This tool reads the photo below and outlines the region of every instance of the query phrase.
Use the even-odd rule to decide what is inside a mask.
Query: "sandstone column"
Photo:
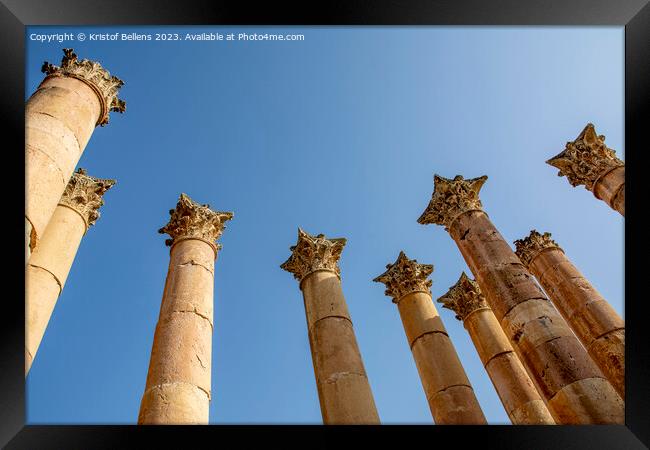
[[[372,281],[386,284],[385,294],[393,298],[393,302],[397,304],[408,342],[412,352],[431,411],[436,424],[486,424],[485,418],[458,356],[432,300],[430,288],[433,282],[427,278],[433,271],[433,265],[420,264],[415,260],[408,259],[402,250],[395,263],[386,265],[387,270]]]
[[[103,204],[103,194],[115,184],[115,180],[107,180],[88,176],[85,170],[79,169],[71,178],[40,240],[39,245],[32,254],[26,269],[26,330],[25,353],[25,374],[29,371],[59,296],[64,286],[82,238],[90,226],[94,225],[100,216],[99,209]]]
[[[593,124],[588,124],[574,142],[567,142],[565,149],[566,150],[545,162],[559,169],[558,176],[566,176],[572,186],[584,185],[586,189],[592,192],[595,197],[603,201],[624,216],[625,212],[625,167],[623,162],[615,156],[615,151],[605,145],[605,135],[597,136]]]
[[[64,56],[60,67],[45,62],[41,70],[47,75],[36,91],[27,102],[25,110],[26,168],[26,202],[25,223],[26,255],[27,259],[38,243],[77,164],[95,127],[108,124],[109,111],[124,112],[125,103],[117,98],[118,90],[124,84],[121,80],[109,74],[99,63],[87,60],[78,60],[72,49],[64,49]]]
[[[299,228],[297,245],[290,247],[292,254],[280,267],[293,274],[298,281],[303,296],[308,328],[308,333],[321,410],[324,424],[379,424],[378,415],[341,286],[338,262],[346,240],[342,238],[334,239],[326,239],[323,233],[313,237]]]
[[[624,373],[625,359],[625,330],[623,320],[609,304],[570,261],[563,251],[551,237],[550,233],[541,234],[533,229],[528,237],[515,241],[517,256],[538,280],[556,307],[564,317],[593,359],[620,395],[624,399],[625,385]]]
[[[513,424],[518,425],[545,424],[556,424],[547,407],[514,350],[492,311],[487,304],[478,284],[463,272],[457,283],[444,295],[437,300],[444,305],[442,306],[455,312],[457,319],[462,321],[474,344],[481,360],[498,394],[505,409]]]
[[[422,224],[434,223],[445,226],[474,275],[488,303],[544,399],[556,422],[563,424],[624,423],[624,405],[622,400],[580,343],[565,321],[540,288],[482,209],[479,192],[487,177],[464,180],[460,175],[451,180],[435,175],[432,198],[418,222]]]
[[[170,248],[170,262],[158,321],[155,332],[145,390],[142,398],[138,420],[138,424],[208,424],[211,390],[211,355],[213,324],[214,262],[221,246],[215,242],[221,235],[225,227],[224,223],[233,218],[233,213],[214,211],[207,205],[201,205],[193,201],[182,193],[175,209],[170,210],[170,222],[158,231],[172,237],[165,242]]]

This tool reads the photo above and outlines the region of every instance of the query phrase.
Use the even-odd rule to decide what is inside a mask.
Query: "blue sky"
[[[170,253],[157,229],[164,225],[181,192],[216,209],[235,212],[220,241],[223,245],[216,267],[210,423],[321,423],[301,294],[294,277],[280,269],[297,237],[297,228],[349,240],[341,257],[342,285],[382,423],[433,423],[395,304],[383,294],[384,285],[371,282],[403,249],[410,258],[433,265],[433,299],[445,293],[467,267],[454,243],[442,227],[415,222],[432,196],[434,172],[447,177],[489,175],[481,194],[484,209],[509,243],[532,230],[550,231],[572,261],[619,313],[623,314],[623,218],[583,188],[573,188],[543,161],[560,152],[590,121],[624,160],[623,27],[289,27],[29,27],[27,33],[26,99],[38,87],[42,61],[60,64],[63,47],[73,47],[79,57],[98,61],[126,82],[119,95],[128,102],[125,115],[112,113],[109,126],[96,129],[79,164],[95,176],[119,180],[106,195],[101,219],[85,236],[27,380],[28,423],[136,423]],[[303,33],[305,41],[191,42],[40,42],[28,40],[31,32],[115,32],[238,32]],[[437,307],[490,423],[510,423],[468,336],[451,311]]]

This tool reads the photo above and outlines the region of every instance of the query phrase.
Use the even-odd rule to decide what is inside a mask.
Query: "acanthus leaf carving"
[[[575,140],[567,143],[564,150],[559,154],[550,159],[546,163],[559,169],[558,176],[566,176],[570,184],[575,187],[583,184],[586,189],[592,191],[597,180],[606,173],[617,167],[625,165],[616,155],[614,151],[605,145],[605,135],[597,135],[593,124],[589,123]]]
[[[549,248],[557,248],[561,250],[559,246],[551,237],[551,233],[547,232],[541,234],[535,230],[531,230],[530,235],[522,239],[516,240],[514,242],[516,249],[515,253],[526,267],[528,267],[535,256],[544,249]]]
[[[489,308],[485,298],[477,282],[469,278],[464,271],[460,277],[456,284],[451,287],[446,294],[438,298],[437,302],[442,304],[444,308],[452,310],[456,313],[456,320],[464,321],[470,313],[483,308]]]
[[[70,76],[82,80],[92,87],[98,95],[101,105],[102,111],[98,120],[97,125],[103,126],[109,123],[109,112],[112,111],[123,113],[126,108],[126,102],[118,98],[118,91],[125,84],[122,80],[115,76],[113,76],[97,62],[85,59],[79,60],[77,56],[71,48],[63,48],[64,56],[61,62],[61,66],[57,66],[45,61],[41,69],[41,71],[49,76]]]
[[[95,224],[100,216],[99,208],[104,204],[103,196],[112,186],[116,184],[116,180],[96,178],[88,175],[85,169],[79,168],[71,177],[59,202],[60,205],[66,206],[78,212],[84,219],[87,228]]]
[[[334,272],[340,279],[340,270],[338,262],[346,242],[346,238],[335,238],[327,239],[322,233],[314,236],[307,233],[298,227],[298,239],[296,245],[290,247],[292,254],[280,267],[285,270],[293,274],[299,282],[312,272],[320,270],[328,270]]]
[[[459,174],[452,179],[448,179],[434,174],[434,191],[431,199],[426,209],[418,219],[418,223],[423,224],[430,224],[432,223],[445,226],[447,230],[457,217],[466,212],[474,210],[482,210],[482,205],[479,197],[479,193],[483,185],[487,179],[487,175],[471,179],[465,179]]]
[[[215,242],[222,234],[225,227],[225,222],[232,219],[235,213],[229,212],[215,211],[211,209],[209,204],[202,205],[194,201],[184,193],[181,194],[175,209],[170,209],[170,220],[165,226],[158,230],[161,234],[166,233],[171,237],[165,241],[167,246],[171,246],[180,239],[195,238],[203,240],[207,242],[214,248],[215,252],[221,248],[221,244]]]
[[[434,267],[430,264],[419,264],[416,259],[410,260],[402,250],[394,263],[386,265],[386,271],[372,280],[375,282],[380,282],[386,285],[385,295],[392,297],[394,303],[398,303],[401,298],[410,293],[417,292],[431,293],[430,289],[432,285],[432,281],[428,277],[433,273]]]

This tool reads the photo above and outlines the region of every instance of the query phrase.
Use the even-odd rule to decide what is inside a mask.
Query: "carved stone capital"
[[[545,162],[559,170],[558,176],[566,176],[572,186],[584,185],[586,189],[592,191],[595,183],[602,176],[616,167],[623,166],[624,162],[615,156],[615,151],[607,147],[604,142],[605,135],[597,135],[593,124],[589,123],[575,140],[567,143],[564,151]]]
[[[202,205],[193,201],[187,194],[182,193],[176,206],[176,208],[169,211],[171,217],[169,221],[163,228],[159,229],[159,233],[167,233],[172,238],[165,240],[166,246],[171,246],[179,240],[191,238],[202,240],[206,242],[212,246],[216,253],[222,246],[215,241],[222,235],[225,226],[225,222],[232,219],[234,215],[232,212],[224,212],[211,210],[208,204]]]
[[[64,56],[62,59],[60,67],[52,64],[46,61],[40,70],[49,76],[67,76],[76,78],[84,82],[92,88],[96,93],[100,101],[102,110],[101,114],[96,124],[104,127],[109,121],[109,112],[112,111],[123,113],[126,108],[126,103],[118,98],[118,90],[123,86],[124,82],[115,76],[113,76],[97,62],[91,61],[86,59],[80,60],[71,48],[63,48]]]
[[[455,219],[462,213],[473,210],[482,210],[482,205],[479,196],[480,190],[487,179],[487,175],[471,179],[464,179],[460,174],[452,179],[445,178],[438,175],[434,175],[434,191],[431,199],[427,207],[417,221],[421,224],[430,224],[432,223],[445,226],[447,230]]]
[[[528,267],[532,260],[538,253],[547,248],[557,248],[562,250],[556,242],[551,237],[551,233],[547,232],[541,234],[535,230],[531,230],[530,235],[522,239],[516,240],[514,242],[516,249],[515,253],[526,267]]]
[[[450,287],[449,291],[438,299],[437,302],[441,303],[443,307],[451,310],[456,313],[456,319],[463,321],[473,312],[477,310],[489,307],[483,294],[477,282],[471,279],[463,272],[456,284]]]
[[[112,186],[116,184],[116,180],[96,178],[88,175],[85,169],[79,168],[72,176],[65,188],[61,198],[59,204],[70,208],[79,213],[85,221],[86,229],[90,226],[94,225],[100,216],[99,208],[104,204],[103,196]]]
[[[393,302],[397,303],[401,298],[410,293],[417,292],[423,292],[431,294],[432,281],[428,278],[432,273],[434,269],[433,265],[427,264],[418,264],[416,259],[410,260],[402,250],[396,261],[392,264],[385,265],[387,269],[384,273],[373,279],[374,282],[380,282],[386,285],[385,294],[393,298]]]
[[[340,270],[338,263],[343,249],[346,243],[346,238],[336,238],[328,239],[322,234],[313,236],[298,228],[298,240],[296,245],[289,247],[293,254],[279,267],[293,274],[298,281],[302,281],[306,276],[313,272],[320,270],[328,270],[334,272],[340,279]]]

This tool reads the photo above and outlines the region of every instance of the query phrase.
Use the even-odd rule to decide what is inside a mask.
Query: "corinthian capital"
[[[104,126],[109,122],[109,112],[114,111],[122,113],[126,108],[126,103],[117,97],[120,88],[125,83],[115,76],[113,76],[97,62],[92,61],[85,59],[79,60],[73,49],[63,49],[64,55],[62,59],[60,67],[49,63],[45,61],[41,70],[49,76],[67,76],[76,78],[84,82],[94,90],[100,100],[102,111],[97,123],[97,125]]]
[[[104,203],[103,196],[116,182],[116,180],[96,178],[88,175],[85,169],[79,168],[72,176],[67,185],[59,202],[60,205],[66,206],[78,212],[83,218],[86,225],[86,230],[90,226],[94,225],[100,216],[99,209]]]
[[[202,240],[210,244],[216,252],[222,246],[215,241],[222,235],[225,226],[225,222],[232,219],[234,215],[232,212],[212,211],[207,204],[202,205],[193,201],[190,197],[182,193],[176,206],[176,208],[169,211],[171,217],[169,221],[163,228],[159,229],[159,233],[167,233],[171,238],[165,241],[166,245],[172,246],[176,241],[188,238],[193,238]]]
[[[394,264],[388,264],[384,273],[373,279],[374,282],[380,282],[386,285],[385,295],[392,297],[394,303],[398,303],[401,298],[408,294],[415,292],[422,292],[430,294],[430,289],[433,282],[427,278],[431,275],[434,269],[433,265],[427,264],[419,264],[416,259],[410,260],[402,250]]]
[[[561,153],[550,159],[546,163],[559,169],[558,176],[566,176],[572,186],[584,185],[587,190],[592,190],[595,183],[601,176],[615,168],[625,164],[615,155],[615,151],[607,147],[604,142],[605,135],[597,135],[593,124],[589,123],[573,142],[567,142],[565,149]]]
[[[296,245],[289,247],[293,254],[279,267],[293,274],[296,279],[301,281],[309,274],[315,271],[322,270],[328,270],[336,273],[340,278],[340,270],[338,262],[346,242],[346,238],[338,238],[326,239],[323,234],[313,236],[298,228],[298,240]]]
[[[516,247],[516,254],[525,266],[528,267],[530,263],[538,253],[547,248],[557,248],[561,250],[559,246],[551,237],[551,233],[547,232],[541,234],[535,230],[531,230],[530,234],[525,238],[513,241]]]
[[[481,308],[488,308],[488,305],[483,294],[479,286],[475,281],[471,279],[463,272],[456,284],[450,287],[449,291],[438,299],[437,302],[441,303],[443,307],[451,310],[456,313],[456,319],[464,321],[469,314]]]
[[[438,175],[434,175],[434,191],[431,199],[427,207],[417,221],[421,224],[430,224],[432,223],[445,226],[447,230],[455,219],[462,213],[473,210],[482,210],[482,205],[479,196],[480,190],[487,179],[487,175],[471,179],[464,179],[460,174],[452,179],[445,178]]]

